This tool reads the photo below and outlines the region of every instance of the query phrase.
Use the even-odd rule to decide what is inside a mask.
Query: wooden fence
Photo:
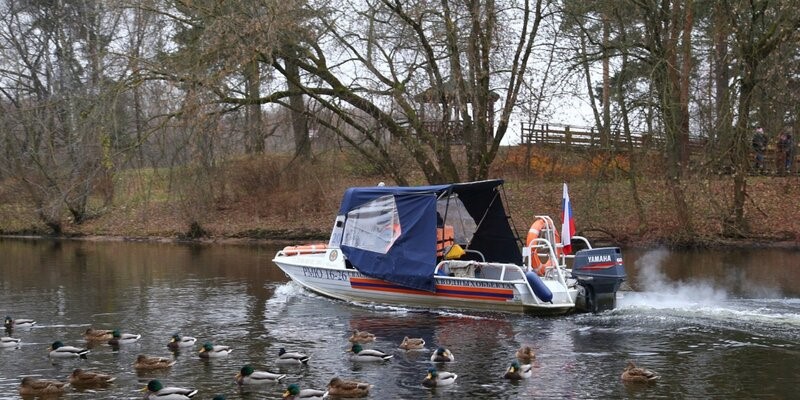
[[[634,149],[662,149],[666,140],[662,137],[644,132],[631,132],[630,138],[618,130],[613,130],[604,144],[599,131],[592,127],[577,127],[561,124],[535,124],[521,122],[521,145],[539,145],[560,146],[601,150],[605,149],[624,152]],[[785,161],[777,151],[774,141],[770,143],[764,155],[764,171],[769,172],[776,172],[781,170],[781,165]],[[704,154],[707,150],[708,140],[704,138],[690,137],[688,147],[691,154]],[[793,155],[794,159],[791,165],[791,171],[798,171],[797,165],[800,160],[800,144],[796,140]],[[750,159],[755,161],[755,153],[751,153]]]

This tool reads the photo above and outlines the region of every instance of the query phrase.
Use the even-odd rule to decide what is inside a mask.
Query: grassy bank
[[[64,234],[70,236],[96,236],[146,239],[233,240],[273,240],[306,241],[327,239],[343,190],[350,186],[371,186],[385,179],[357,163],[340,157],[299,163],[277,157],[231,161],[212,170],[130,170],[116,175],[113,200],[110,204],[94,199],[90,202],[91,218],[82,224],[74,224],[65,218]],[[677,246],[780,243],[795,246],[800,245],[800,180],[796,177],[753,177],[749,179],[746,212],[750,230],[746,235],[734,239],[721,236],[723,222],[730,217],[729,206],[732,201],[732,179],[727,176],[692,178],[685,182],[687,198],[693,217],[691,235],[678,225],[671,195],[664,181],[653,177],[641,177],[636,184],[644,219],[634,211],[632,186],[625,177],[593,173],[585,169],[575,170],[575,162],[566,163],[572,170],[552,169],[546,173],[521,172],[511,156],[500,161],[492,176],[506,179],[506,199],[516,229],[524,236],[535,215],[546,214],[560,221],[562,180],[568,182],[577,227],[580,234],[605,243],[648,246],[662,244]],[[48,234],[48,229],[38,220],[36,211],[11,179],[0,185],[0,232],[7,234]],[[412,178],[415,183],[425,184],[420,177]]]

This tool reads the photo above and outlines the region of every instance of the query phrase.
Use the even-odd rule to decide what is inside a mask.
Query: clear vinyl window
[[[401,229],[397,207],[393,196],[389,195],[374,200],[348,212],[342,239],[342,245],[353,247],[383,254],[387,252],[401,233]]]

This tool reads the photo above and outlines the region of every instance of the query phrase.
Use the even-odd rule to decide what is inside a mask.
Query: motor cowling
[[[572,269],[572,275],[578,282],[582,289],[576,301],[576,306],[581,310],[591,312],[598,312],[615,308],[616,304],[616,293],[622,282],[627,279],[620,247],[605,247],[581,250],[575,254]]]

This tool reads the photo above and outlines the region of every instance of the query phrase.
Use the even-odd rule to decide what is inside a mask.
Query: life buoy
[[[327,244],[322,243],[320,244],[300,245],[294,246],[286,246],[283,250],[284,255],[291,256],[303,254],[321,253],[325,252],[327,248]]]
[[[534,246],[531,250],[531,255],[530,255],[532,270],[536,272],[539,276],[544,276],[547,267],[555,266],[555,262],[552,258],[548,258],[546,262],[543,262],[538,255],[538,248]],[[529,230],[526,241],[526,245],[530,246],[533,241],[538,238],[542,230],[546,225],[546,220],[539,218],[534,221]],[[560,242],[560,237],[559,232],[555,230],[555,243],[551,243],[555,248],[556,257],[561,257],[562,253],[562,249],[555,244]]]

